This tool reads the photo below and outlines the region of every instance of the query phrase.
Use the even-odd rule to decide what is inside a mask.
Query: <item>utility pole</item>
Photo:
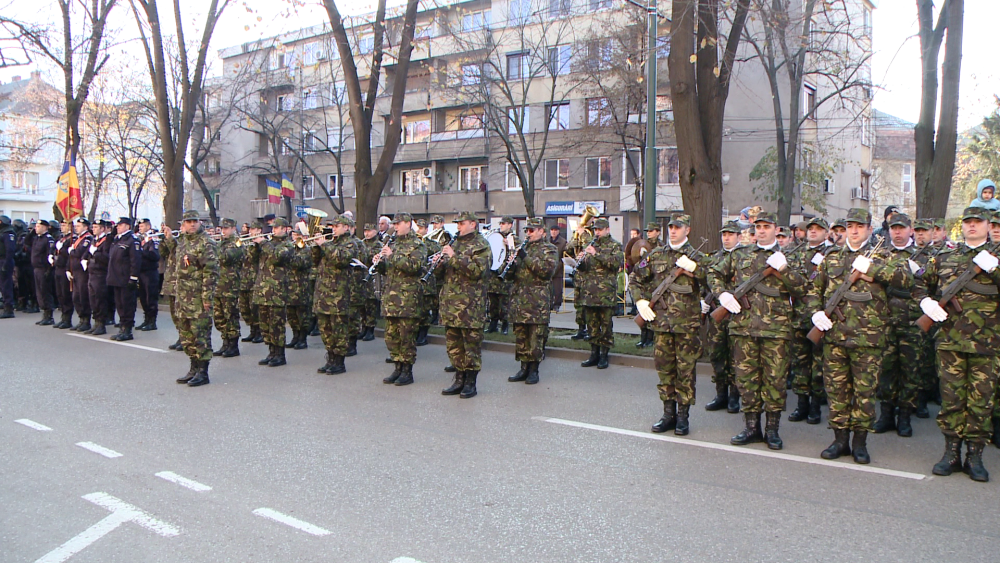
[[[656,198],[657,178],[655,117],[656,113],[656,77],[657,5],[656,0],[648,0],[647,8],[648,28],[647,53],[646,67],[647,99],[645,167],[643,190],[643,215],[644,223],[656,221]]]

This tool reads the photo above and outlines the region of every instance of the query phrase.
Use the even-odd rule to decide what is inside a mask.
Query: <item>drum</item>
[[[492,231],[485,237],[489,244],[492,254],[492,261],[490,269],[494,271],[498,271],[502,268],[507,256],[507,245],[504,235],[497,231]]]

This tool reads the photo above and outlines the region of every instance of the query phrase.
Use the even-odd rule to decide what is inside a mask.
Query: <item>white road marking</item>
[[[140,509],[103,492],[96,492],[81,497],[108,510],[112,513],[86,530],[37,560],[35,563],[62,563],[125,523],[133,522],[146,529],[164,537],[171,537],[176,536],[181,532],[178,528],[156,519]]]
[[[175,473],[167,471],[163,471],[155,474],[155,476],[197,492],[203,492],[212,490],[211,487],[187,478],[181,476]]]
[[[389,563],[424,563],[420,561],[409,557],[399,557],[394,559]]]
[[[928,477],[923,474],[841,462],[819,458],[810,458],[771,451],[699,441],[683,438],[617,428],[549,417],[533,417],[534,420],[573,427],[666,442],[747,455],[770,458],[861,472],[915,480],[923,480]]]
[[[75,333],[64,333],[64,334],[75,337],[106,343],[129,347],[159,353],[167,353],[167,350],[145,346],[128,342],[123,342],[113,341],[109,339],[96,337],[93,336]]]
[[[103,447],[92,442],[80,442],[75,444],[80,447],[109,458],[113,458],[122,457],[122,454],[110,449]]]
[[[50,432],[53,430],[51,428],[41,424],[28,419],[19,419],[14,421],[15,422],[36,430],[46,432]]]
[[[253,511],[253,514],[284,524],[316,536],[324,536],[333,533],[328,530],[319,527],[268,508],[260,508]]]

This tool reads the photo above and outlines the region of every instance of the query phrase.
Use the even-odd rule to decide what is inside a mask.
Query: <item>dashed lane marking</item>
[[[281,523],[300,530],[315,536],[324,536],[333,533],[328,530],[322,528],[276,511],[268,508],[260,508],[253,511],[253,514]]]
[[[41,424],[28,419],[19,419],[14,421],[15,422],[36,430],[46,432],[50,432],[53,430],[51,428]]]
[[[197,492],[204,492],[212,490],[211,487],[187,478],[181,476],[175,473],[168,471],[164,471],[155,474],[157,477]]]
[[[123,454],[96,444],[92,442],[80,442],[75,444],[80,447],[103,456],[109,458],[113,458],[122,457]]]
[[[549,417],[533,417],[534,420],[573,427],[652,440],[656,440],[690,446],[741,454],[823,466],[838,469],[862,472],[914,480],[922,480],[927,479],[927,475],[902,471],[815,458],[810,458],[771,451],[714,443],[693,440],[689,439],[617,428]]]
[[[117,345],[139,349],[159,353],[167,353],[167,350],[145,346],[128,342],[123,342],[113,341],[106,338],[101,338],[82,334],[72,333],[63,333],[69,336],[86,339],[94,341]]]

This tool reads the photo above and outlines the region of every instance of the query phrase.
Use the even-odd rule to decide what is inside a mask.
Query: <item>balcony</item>
[[[453,213],[466,210],[479,211],[484,211],[486,204],[486,194],[478,191],[448,191],[444,192],[430,192],[421,194],[407,195],[396,192],[383,195],[379,204],[379,214],[391,214],[399,212],[407,212],[412,214]]]

